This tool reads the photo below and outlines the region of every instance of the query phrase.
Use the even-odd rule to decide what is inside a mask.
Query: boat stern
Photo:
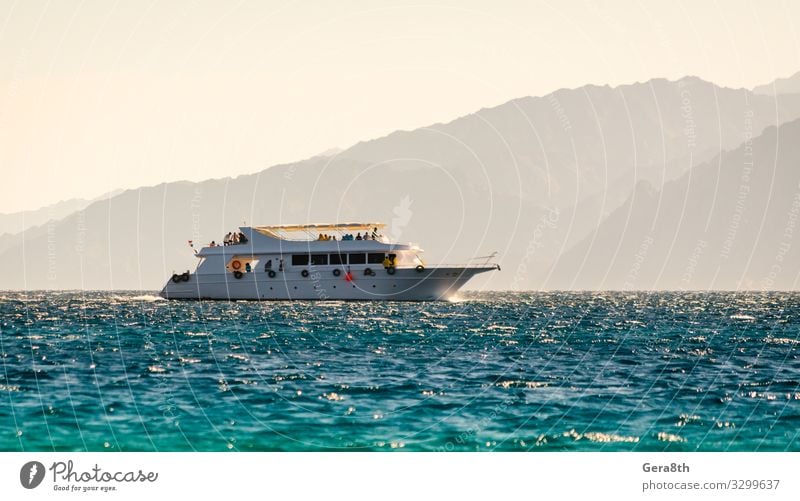
[[[181,274],[174,274],[167,281],[159,293],[159,296],[165,299],[183,299],[198,298],[197,275],[187,271]]]

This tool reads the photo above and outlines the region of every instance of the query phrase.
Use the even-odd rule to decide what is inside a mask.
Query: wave
[[[659,441],[672,442],[686,442],[686,439],[678,435],[665,432],[660,432],[657,434],[657,438]]]
[[[167,300],[159,296],[144,294],[146,295],[130,296],[123,296],[115,295],[110,297],[110,299],[120,302],[134,302],[132,301],[148,302],[165,301]]]
[[[565,437],[570,437],[577,441],[584,440],[601,443],[638,443],[640,439],[636,436],[632,436],[620,435],[613,433],[593,432],[579,433],[574,429],[569,430],[561,435]]]
[[[138,295],[140,296],[136,296],[129,298],[129,300],[134,301],[142,301],[149,302],[162,301],[166,301],[166,299],[162,297],[153,295]]]

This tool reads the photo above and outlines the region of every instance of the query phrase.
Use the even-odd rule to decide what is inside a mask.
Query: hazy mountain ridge
[[[266,224],[345,220],[380,220],[391,224],[387,232],[401,241],[421,242],[430,262],[457,262],[498,250],[504,272],[485,275],[470,284],[495,288],[584,287],[570,277],[577,268],[560,272],[590,239],[606,234],[604,219],[618,221],[617,214],[635,205],[635,217],[644,217],[650,205],[640,206],[645,199],[658,206],[657,191],[691,174],[691,166],[706,161],[711,168],[723,165],[719,152],[739,147],[746,132],[756,135],[769,126],[800,116],[800,96],[757,96],[744,89],[724,89],[690,76],[675,83],[661,79],[614,88],[595,86],[559,91],[547,96],[522,98],[448,122],[367,141],[330,156],[317,156],[295,163],[275,166],[255,174],[194,183],[180,182],[129,190],[110,199],[99,201],[56,223],[4,239],[0,244],[0,264],[5,288],[39,289],[64,288],[159,288],[170,273],[195,266],[188,239],[201,246],[243,223]],[[563,259],[555,269],[551,265],[561,255]]]
[[[95,201],[105,198],[111,197],[121,193],[122,190],[116,190],[92,199],[82,199],[78,198],[60,201],[38,209],[22,211],[13,213],[4,213],[0,214],[0,238],[22,232],[26,230],[46,223],[49,221],[56,221],[70,214],[83,209]]]
[[[800,119],[777,127],[769,127],[759,136],[715,160],[696,167],[679,179],[668,183],[659,191],[639,189],[590,235],[562,256],[543,284],[545,288],[568,289],[722,289],[791,290],[797,288],[800,277],[800,245],[797,241],[800,210]]]
[[[722,150],[732,149],[739,145],[746,112],[753,111],[756,130],[800,116],[800,96],[781,96],[777,117],[774,97],[755,96],[745,89],[720,88],[694,77],[688,77],[675,82],[659,79],[645,83],[615,87],[589,86],[574,90],[560,90],[545,97],[526,97],[449,122],[413,131],[396,132],[384,138],[355,145],[340,155],[368,162],[383,159],[400,159],[411,164],[416,159],[465,170],[475,182],[485,182],[482,169],[492,158],[492,172],[500,181],[498,188],[507,194],[519,196],[518,180],[524,196],[535,198],[540,205],[570,207],[584,197],[602,191],[610,181],[624,176],[629,180],[631,189],[641,177],[656,184],[679,176],[691,166],[690,158],[696,163],[712,158]]]
[[[756,94],[760,94],[774,96],[774,95],[800,93],[800,72],[798,72],[786,78],[779,78],[768,84],[755,87],[752,91]]]

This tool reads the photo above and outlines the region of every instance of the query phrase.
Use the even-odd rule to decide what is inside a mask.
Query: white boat
[[[333,224],[284,225],[243,227],[222,245],[213,243],[195,252],[199,262],[194,272],[175,273],[167,282],[160,294],[167,299],[336,300],[449,300],[472,277],[478,273],[501,269],[488,256],[481,264],[441,265],[427,265],[421,256],[422,251],[417,245],[392,243],[381,233],[386,225],[379,223],[339,223]],[[366,238],[355,239],[363,234]]]

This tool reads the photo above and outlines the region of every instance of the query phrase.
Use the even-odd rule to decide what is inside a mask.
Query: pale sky
[[[315,2],[271,1],[0,1],[0,212],[16,212],[75,197],[91,198],[111,190],[184,179],[197,180],[255,172],[273,164],[298,160],[334,147],[345,148],[361,140],[444,121],[516,98],[589,83],[618,85],[658,77],[676,79],[689,73],[728,87],[751,87],[800,71],[800,1],[518,1],[337,1]]]

